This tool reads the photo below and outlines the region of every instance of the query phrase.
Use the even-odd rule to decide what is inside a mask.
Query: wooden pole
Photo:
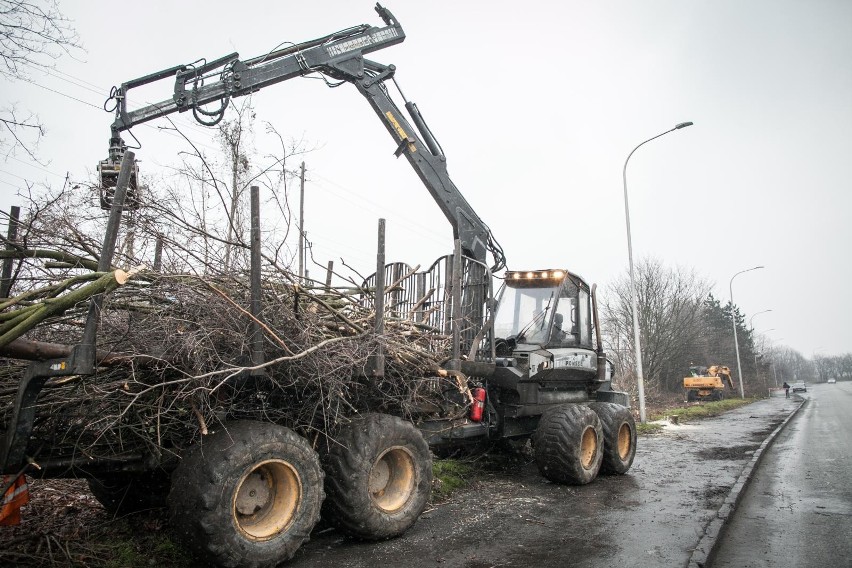
[[[13,260],[11,257],[3,258],[2,271],[2,276],[0,276],[0,298],[8,298],[12,283],[11,279]],[[7,236],[6,250],[14,250],[13,244],[17,239],[17,234],[19,223],[20,207],[16,206],[12,206],[10,210],[9,221]]]
[[[327,270],[325,286],[326,292],[329,292],[331,288],[331,284],[333,272],[333,268],[334,262],[330,260],[327,265]]]
[[[299,225],[299,247],[298,251],[299,259],[299,272],[300,284],[303,284],[306,276],[305,271],[305,244],[304,221],[304,200],[305,178],[305,164],[303,160],[301,164],[300,183],[300,202]]]
[[[263,335],[261,324],[262,301],[261,278],[261,241],[260,218],[259,186],[250,186],[251,212],[251,312],[253,319],[251,323],[251,354],[252,366],[256,367],[264,364]],[[255,375],[261,375],[265,372],[261,369],[251,374]]]
[[[155,247],[154,262],[153,268],[156,272],[160,272],[162,269],[162,259],[163,243],[163,239],[162,235],[158,235],[156,241]]]
[[[101,252],[98,262],[98,272],[108,272],[111,268],[114,254],[126,196],[135,159],[135,153],[128,150],[123,155],[111,208],[108,220]],[[81,374],[85,374],[93,371],[95,356],[95,350],[97,331],[103,299],[103,293],[90,294],[90,304],[82,339],[79,345],[80,356]],[[111,288],[102,292],[111,292]]]
[[[453,260],[452,289],[452,304],[451,308],[452,328],[452,359],[447,366],[448,369],[459,370],[461,362],[460,359],[461,350],[460,331],[462,321],[461,300],[462,259],[461,246],[461,241],[456,239]]]
[[[379,219],[377,253],[377,268],[375,282],[375,324],[374,333],[380,339],[376,355],[369,357],[367,373],[371,378],[371,385],[375,385],[375,378],[383,377],[385,369],[385,353],[382,338],[384,331],[385,287],[385,219]]]

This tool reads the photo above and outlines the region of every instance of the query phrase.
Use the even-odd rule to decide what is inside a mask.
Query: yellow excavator
[[[686,392],[687,402],[691,402],[707,400],[714,401],[723,400],[726,388],[734,389],[734,386],[730,369],[726,366],[718,365],[713,365],[709,367],[697,366],[690,366],[690,376],[683,378],[683,386]]]

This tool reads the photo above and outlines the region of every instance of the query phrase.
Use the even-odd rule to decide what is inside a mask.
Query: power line
[[[319,174],[311,170],[311,174],[331,185],[343,190],[346,193],[341,193],[316,181],[311,180],[315,185],[332,193],[361,209],[375,214],[388,213],[393,213],[397,219],[404,221],[408,229],[415,229],[414,232],[428,238],[436,243],[441,243],[443,239],[439,239],[435,235],[439,232],[432,228],[424,225],[413,218],[405,215],[400,215],[398,211],[386,207],[378,203],[372,201],[353,190]],[[364,203],[372,205],[372,207],[365,207]]]
[[[19,80],[33,85],[43,89],[54,93],[93,108],[100,110],[103,110],[98,106],[83,100],[61,92],[36,82],[34,80],[22,77],[20,77]]]
[[[33,181],[8,171],[4,170],[0,170],[0,173],[3,173],[30,183],[37,183]]]
[[[52,175],[56,177],[64,178],[66,174],[59,174],[55,172],[48,170],[41,166],[35,165],[29,162],[20,159],[14,156],[8,156],[7,159],[11,159],[29,167],[40,170],[48,174]]]
[[[98,110],[103,111],[103,107],[82,99],[75,97],[39,83],[32,79],[21,77],[20,80],[45,90]],[[210,130],[202,128],[187,118],[181,117],[179,114],[175,122],[183,128],[208,135],[212,133]],[[71,81],[42,70],[45,74],[70,83],[71,84],[93,92],[98,93],[94,88],[84,87]],[[211,150],[218,150],[218,148],[190,138],[194,144]],[[144,127],[161,131],[165,129],[149,124],[142,124]],[[138,108],[152,103],[144,102],[137,105],[130,105],[131,109]],[[68,74],[64,74],[68,76],[85,83],[83,80]],[[175,136],[180,136],[172,132],[166,131],[168,133]]]

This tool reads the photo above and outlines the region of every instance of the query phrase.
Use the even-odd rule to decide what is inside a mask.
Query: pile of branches
[[[435,371],[449,353],[450,339],[402,317],[386,321],[383,335],[375,335],[373,305],[351,291],[309,290],[298,285],[292,276],[266,275],[262,285],[262,316],[256,320],[250,315],[249,275],[218,276],[168,275],[142,271],[104,298],[98,337],[98,367],[95,375],[52,378],[39,397],[32,452],[41,447],[41,456],[71,455],[90,459],[136,456],[168,460],[190,443],[229,420],[249,418],[291,426],[315,441],[352,415],[369,410],[386,412],[411,418],[431,412],[459,412],[459,406],[445,400],[444,394],[460,387]],[[81,338],[89,303],[82,301],[60,315],[49,317],[27,334],[27,340],[73,345]],[[25,362],[7,359],[0,366],[0,425],[7,424]],[[263,364],[252,363],[252,325],[259,322],[263,339]],[[383,377],[368,376],[368,360],[383,349],[387,363]],[[1,314],[34,309],[30,290],[27,302],[11,302]]]

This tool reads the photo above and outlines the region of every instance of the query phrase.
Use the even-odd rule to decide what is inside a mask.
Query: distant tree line
[[[792,348],[773,346],[768,338],[757,333],[746,324],[747,315],[729,301],[723,305],[711,292],[713,283],[689,269],[666,266],[660,259],[648,258],[639,261],[635,267],[641,350],[646,396],[682,392],[682,378],[688,376],[690,366],[726,365],[732,370],[737,390],[739,385],[732,319],[736,326],[745,395],[764,395],[770,387],[797,380],[824,381],[832,377],[839,379],[852,378],[852,354],[808,359]],[[629,275],[625,273],[605,288],[600,302],[602,325],[608,355],[615,363],[618,375],[616,386],[629,392],[636,392],[635,353]]]

